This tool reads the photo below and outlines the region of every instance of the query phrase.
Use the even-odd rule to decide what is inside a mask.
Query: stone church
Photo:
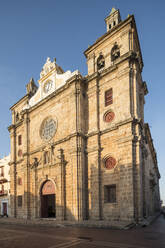
[[[99,37],[84,53],[87,61],[88,73],[84,78],[79,71],[64,71],[55,61],[51,61],[48,57],[41,71],[37,86],[32,78],[26,87],[27,93],[11,107],[12,117],[12,124],[8,127],[11,141],[11,158],[10,165],[11,187],[11,216],[18,218],[55,218],[61,221],[103,220],[108,221],[128,221],[137,222],[153,214],[160,209],[159,181],[160,177],[156,154],[148,124],[144,122],[144,110],[145,96],[148,92],[146,83],[142,78],[143,61],[134,16],[130,15],[122,22],[119,11],[113,8],[105,20],[107,28],[106,33]]]

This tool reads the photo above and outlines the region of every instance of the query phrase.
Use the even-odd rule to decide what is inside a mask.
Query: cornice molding
[[[138,59],[137,54],[131,50],[131,51],[128,52],[118,58],[114,61],[113,65],[109,66],[108,68],[102,69],[99,71],[95,72],[92,74],[88,76],[89,75],[85,76],[85,79],[87,83],[88,83],[94,79],[99,78],[97,77],[101,78],[115,70],[119,68],[117,67],[123,62],[127,60],[131,61],[135,60],[136,62]],[[123,76],[123,74],[119,75],[122,76]],[[128,67],[129,69],[129,66]]]

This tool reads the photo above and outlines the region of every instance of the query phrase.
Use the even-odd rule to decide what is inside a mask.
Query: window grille
[[[112,88],[106,91],[105,92],[105,106],[107,106],[113,103],[113,93]]]

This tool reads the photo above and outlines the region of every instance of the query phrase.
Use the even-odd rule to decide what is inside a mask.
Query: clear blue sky
[[[148,0],[142,1],[124,0],[59,0],[7,0],[1,1],[0,8],[0,119],[0,157],[8,154],[10,150],[10,143],[7,128],[11,123],[11,117],[9,109],[12,105],[26,93],[25,86],[32,76],[37,81],[42,67],[48,55],[52,60],[55,56],[59,65],[65,70],[69,70],[73,71],[77,69],[84,75],[87,74],[86,60],[82,52],[99,37],[106,32],[104,19],[109,13],[112,7],[120,8],[122,20],[126,18],[128,14],[134,14],[136,20],[144,63],[143,76],[143,80],[147,82],[149,93],[146,97],[145,112],[145,121],[149,123],[155,147],[157,151],[158,160],[161,177],[161,197],[165,202],[165,169],[164,165],[165,149],[164,150],[165,136],[164,126],[165,120],[165,82],[164,78],[165,66],[164,54],[165,36],[165,1],[161,0],[154,1]]]

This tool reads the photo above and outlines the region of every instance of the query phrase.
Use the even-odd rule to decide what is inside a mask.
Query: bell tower
[[[105,20],[107,27],[107,32],[109,31],[121,22],[121,18],[119,10],[117,10],[114,8],[113,7],[108,17],[105,18]]]
[[[143,131],[143,116],[144,96],[147,91],[146,85],[143,82],[141,73],[143,66],[141,51],[134,16],[130,15],[122,22],[119,10],[112,8],[111,12],[105,20],[107,28],[107,32],[85,51],[88,67],[88,75],[87,80],[88,86],[87,90],[88,100],[88,138],[87,142],[88,162],[88,168],[90,181],[88,181],[89,203],[89,217],[92,219],[103,219],[120,218],[120,220],[128,220],[134,221],[135,215],[137,219],[143,217],[142,201],[143,193],[141,184],[142,173],[141,144],[141,134]]]

